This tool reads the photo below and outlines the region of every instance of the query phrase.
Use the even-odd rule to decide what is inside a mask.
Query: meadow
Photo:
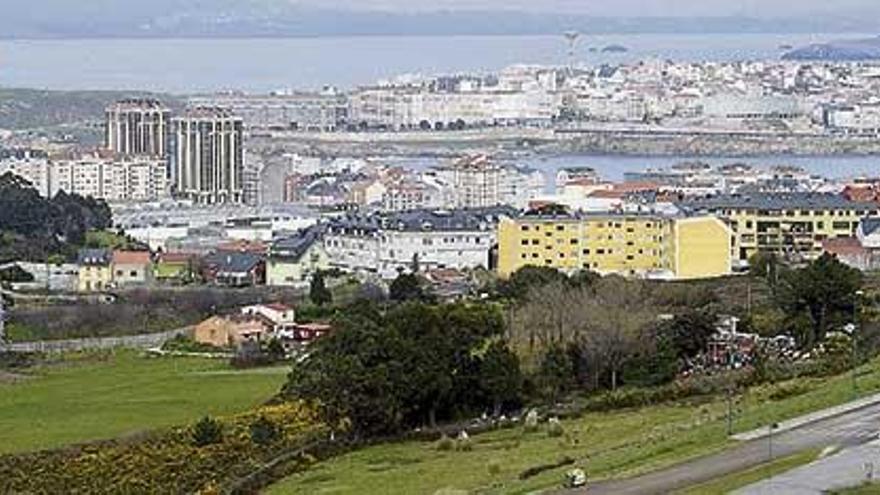
[[[263,403],[279,390],[286,377],[287,367],[240,371],[233,370],[226,361],[194,358],[147,357],[136,350],[65,355],[16,373],[14,380],[8,375],[0,376],[0,454],[47,449],[71,444],[131,435],[139,432],[189,423],[205,415],[220,416],[243,412]]]

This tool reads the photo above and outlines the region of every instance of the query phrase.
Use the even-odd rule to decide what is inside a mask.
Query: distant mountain
[[[792,50],[783,55],[783,60],[806,61],[818,60],[835,61],[857,61],[880,60],[880,37],[866,39],[837,41],[828,43],[814,44]]]
[[[298,6],[294,3],[274,0],[152,0],[145,2],[110,0],[92,0],[77,2],[66,0],[2,0],[0,20],[0,37],[14,38],[135,37],[285,37],[308,36],[385,35],[522,34],[554,34],[573,29],[588,33],[777,33],[871,31],[873,19],[857,19],[821,17],[774,19],[761,19],[746,17],[707,17],[703,18],[657,17],[604,18],[582,15],[514,12],[444,11],[413,13],[319,9]]]

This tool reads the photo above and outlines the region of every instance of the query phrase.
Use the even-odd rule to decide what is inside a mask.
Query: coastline
[[[787,155],[792,156],[865,156],[880,155],[880,139],[801,133],[718,132],[660,130],[642,131],[601,129],[578,130],[519,128],[503,128],[450,132],[391,132],[331,133],[253,132],[250,139],[253,148],[263,150],[282,149],[313,156],[374,156],[379,155],[443,157],[475,153],[488,153],[505,156],[520,155],[598,154],[624,156],[653,156],[744,157]]]

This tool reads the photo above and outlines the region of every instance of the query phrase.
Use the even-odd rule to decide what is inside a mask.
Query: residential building
[[[228,287],[249,287],[263,284],[265,277],[265,262],[262,256],[248,252],[232,251],[218,251],[205,257],[203,265],[203,276],[208,283]]]
[[[347,96],[329,88],[319,93],[303,92],[285,92],[266,95],[250,95],[239,93],[229,93],[192,97],[187,101],[191,107],[211,107],[222,108],[242,117],[245,126],[254,129],[315,131],[333,131],[342,127],[347,119],[348,111]]]
[[[270,248],[266,268],[266,283],[270,286],[307,286],[315,273],[330,268],[330,260],[321,238],[323,231],[323,226],[315,226],[299,232],[293,236],[275,241]]]
[[[218,108],[194,108],[188,110],[181,116],[172,120],[175,136],[175,146],[172,173],[175,194],[198,204],[240,204],[244,202],[245,179],[244,174],[243,127],[242,119],[234,115],[230,111]]]
[[[734,233],[736,251],[734,255],[739,264],[746,264],[750,257],[758,252],[767,252],[794,259],[813,259],[822,253],[824,240],[855,235],[862,219],[866,217],[876,217],[880,211],[880,206],[874,203],[851,201],[840,195],[819,193],[758,193],[746,195],[724,195],[686,200],[678,206],[688,212],[698,212],[716,215],[725,219]]]
[[[548,266],[570,273],[580,270],[589,270],[603,274],[672,279],[691,279],[721,276],[731,273],[731,231],[724,222],[713,216],[675,216],[637,212],[633,213],[589,213],[550,215],[531,213],[518,218],[503,219],[498,228],[498,274],[505,278],[524,266]]]
[[[271,303],[269,304],[263,304],[248,306],[241,309],[241,313],[244,315],[258,316],[265,319],[271,326],[274,333],[284,329],[292,327],[296,323],[295,316],[295,311],[292,307],[279,303]]]
[[[13,158],[0,160],[0,174],[9,172],[28,180],[43,197],[51,197],[62,191],[69,194],[77,194],[113,202],[137,202],[157,200],[168,197],[167,162],[162,158],[142,156],[125,156],[96,153],[52,160],[45,158],[35,157]]]
[[[270,331],[265,322],[257,316],[236,314],[228,316],[214,316],[196,325],[193,334],[193,338],[196,342],[222,348],[236,348],[246,343],[262,341],[266,339]]]
[[[127,288],[137,286],[144,286],[150,283],[153,279],[152,261],[150,252],[122,251],[113,251],[111,266],[113,273],[113,286],[116,288]]]
[[[78,283],[78,290],[81,292],[99,292],[113,288],[112,254],[110,250],[104,249],[82,249],[78,254],[77,266],[79,266]]]
[[[443,211],[419,210],[378,215],[348,215],[329,222],[324,237],[324,245],[332,267],[360,274],[374,274],[386,279],[394,278],[401,271],[417,267],[420,271],[441,268],[469,269],[478,268],[490,269],[490,253],[496,238],[496,226],[501,218],[517,214],[514,209],[506,208]]]
[[[168,152],[168,142],[170,115],[170,109],[155,99],[124,99],[106,108],[106,148],[122,155],[135,155],[165,158]]]

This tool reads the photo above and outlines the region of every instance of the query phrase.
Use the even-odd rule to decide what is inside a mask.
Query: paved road
[[[559,490],[558,494],[621,495],[642,495],[667,493],[750,468],[768,461],[771,447],[770,437],[746,442],[722,452],[633,478],[618,480],[611,480],[590,485],[587,490]],[[772,436],[772,452],[774,458],[789,456],[805,450],[834,446],[846,448],[862,445],[876,439],[880,430],[880,404],[807,425],[800,428]]]
[[[836,454],[751,485],[734,492],[734,495],[822,495],[830,490],[857,486],[871,477],[875,480],[880,466],[880,442],[874,441],[867,444],[850,448]]]

